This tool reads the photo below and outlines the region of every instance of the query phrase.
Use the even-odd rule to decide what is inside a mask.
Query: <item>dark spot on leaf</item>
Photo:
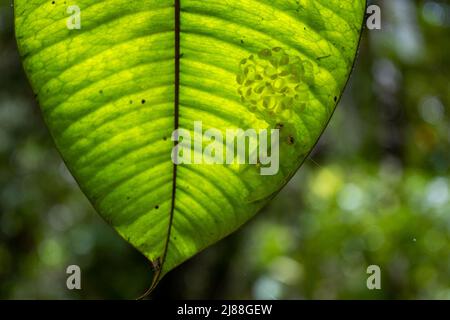
[[[287,143],[290,145],[293,145],[295,142],[295,140],[293,136],[289,136],[288,139]]]
[[[327,58],[331,57],[331,55],[324,55],[326,56],[321,56],[316,58],[316,60],[326,59]]]
[[[155,209],[159,209],[159,205],[157,205],[156,204]]]
[[[146,100],[144,99],[142,99],[141,103],[144,104],[146,103]]]
[[[334,99],[335,102],[337,102],[337,96],[335,96]]]

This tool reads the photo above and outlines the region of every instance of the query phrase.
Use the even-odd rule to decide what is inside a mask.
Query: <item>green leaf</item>
[[[81,29],[68,29],[74,11],[68,11],[69,1],[15,0],[16,36],[26,72],[38,99],[46,122],[64,160],[84,192],[104,219],[154,264],[156,271],[154,285],[169,271],[190,257],[234,231],[258,212],[291,178],[315,144],[326,126],[342,93],[354,63],[365,11],[365,0],[124,0],[79,0]],[[174,164],[171,157],[174,146],[171,136],[176,127],[193,131],[195,121],[202,121],[204,131],[215,128],[224,135],[227,129],[280,129],[280,168],[276,175],[261,175],[262,164]]]

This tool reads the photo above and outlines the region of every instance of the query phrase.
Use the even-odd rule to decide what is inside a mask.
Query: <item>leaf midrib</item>
[[[174,0],[174,52],[175,65],[174,72],[174,133],[179,127],[179,120],[180,74],[180,34],[181,32],[180,27],[181,21],[180,17],[181,7],[180,0]],[[170,239],[175,207],[177,174],[177,166],[176,161],[173,161],[172,191],[171,200],[171,205],[169,215],[169,222],[162,256],[157,270],[153,278],[152,284],[147,294],[151,293],[158,283],[161,277],[168,250]],[[174,149],[178,144],[178,139],[174,139]]]

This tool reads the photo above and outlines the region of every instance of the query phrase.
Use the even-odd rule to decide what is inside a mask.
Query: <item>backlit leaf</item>
[[[77,0],[75,9],[63,0],[15,0],[16,34],[25,69],[35,92],[51,134],[68,167],[101,216],[153,263],[156,269],[154,285],[169,271],[193,255],[234,231],[260,210],[291,178],[315,144],[326,126],[342,93],[355,59],[366,3],[362,0]],[[274,175],[261,175],[267,164],[174,164],[171,157],[174,146],[171,133],[178,128],[191,131],[200,120],[203,132],[213,128],[224,136],[227,129],[279,129],[279,169]],[[75,18],[79,18],[80,28],[68,28]],[[73,18],[77,7],[81,16]]]

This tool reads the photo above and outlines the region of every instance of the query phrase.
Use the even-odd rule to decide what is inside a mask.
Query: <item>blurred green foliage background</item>
[[[450,4],[446,1],[385,0],[372,2],[382,7],[382,31],[364,31],[359,58],[349,85],[329,127],[312,154],[292,181],[266,209],[235,234],[203,252],[168,275],[152,298],[297,299],[450,299],[450,93]],[[13,12],[9,1],[0,0],[0,299],[136,298],[149,286],[152,274],[150,264],[97,216],[66,169],[53,145],[20,64],[13,33]],[[69,291],[66,287],[66,267],[73,263],[82,267],[82,291]],[[374,263],[382,269],[382,290],[368,290],[366,268]]]

